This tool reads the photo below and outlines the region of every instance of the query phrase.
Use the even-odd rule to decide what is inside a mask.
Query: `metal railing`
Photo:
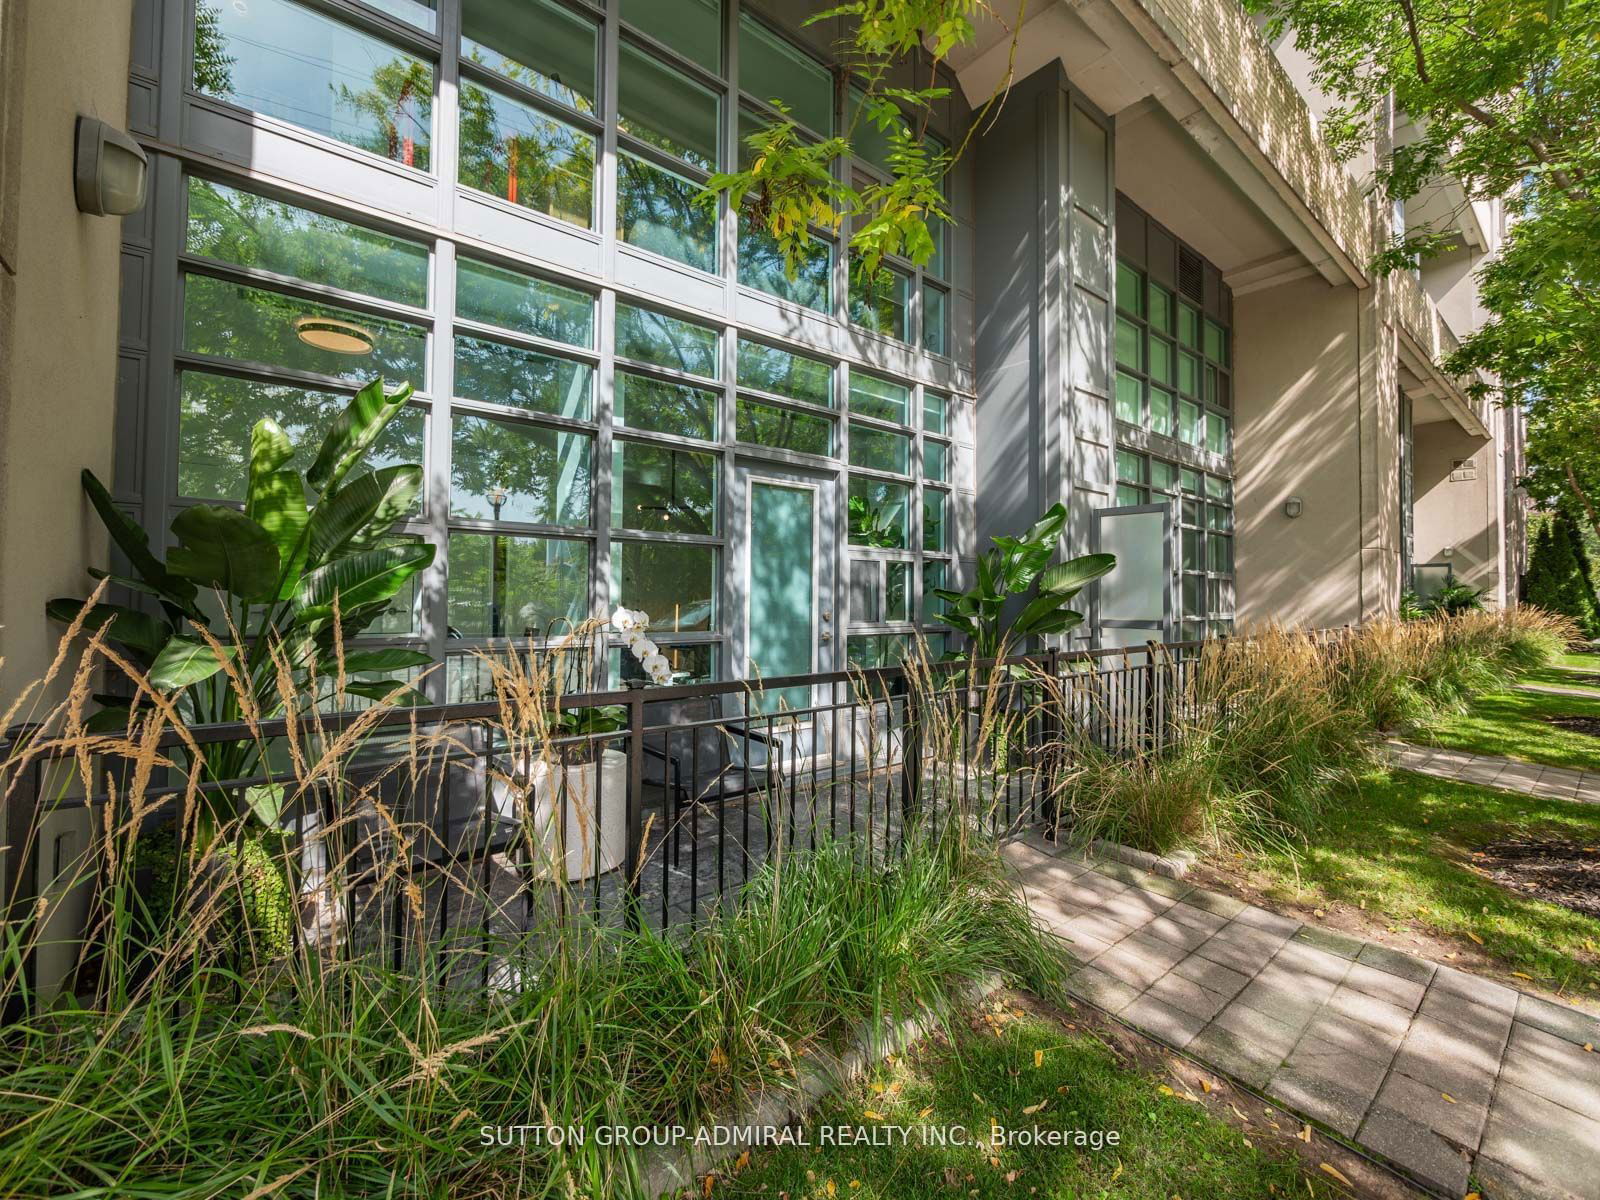
[[[1172,738],[1203,643],[1186,641],[1103,651],[1063,652],[778,678],[560,695],[550,701],[564,713],[620,709],[616,727],[577,732],[506,727],[500,701],[331,713],[316,718],[172,729],[142,748],[122,738],[97,746],[87,792],[59,781],[82,746],[54,745],[43,731],[15,731],[7,758],[5,852],[8,944],[20,984],[8,997],[33,996],[40,981],[36,948],[19,931],[97,876],[96,831],[126,827],[133,795],[141,812],[139,836],[166,826],[181,856],[206,810],[241,837],[266,828],[249,816],[250,789],[275,784],[284,789],[274,833],[293,885],[289,938],[390,955],[399,969],[425,944],[477,942],[483,984],[497,980],[490,940],[581,920],[666,929],[734,904],[742,887],[775,858],[846,838],[866,863],[880,863],[900,845],[913,821],[962,821],[992,837],[1056,820],[1051,781],[1073,753],[1133,754],[1161,748]],[[245,742],[260,747],[260,764],[245,778],[213,779],[196,765]],[[155,751],[175,764],[140,777]],[[84,831],[65,851],[57,830]]]

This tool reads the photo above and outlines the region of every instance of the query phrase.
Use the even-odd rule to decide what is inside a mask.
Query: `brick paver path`
[[[1576,800],[1583,803],[1600,804],[1600,770],[1582,770],[1568,767],[1550,766],[1465,751],[1390,741],[1387,747],[1392,764],[1398,768],[1459,782],[1475,784],[1547,798]]]
[[[1414,1180],[1445,1195],[1462,1197],[1472,1176],[1492,1195],[1600,1199],[1600,1049],[1600,1019],[1485,979],[1119,864],[1085,863],[1038,839],[1008,845],[1006,853],[1036,916],[1063,940],[1080,964],[1068,979],[1072,993],[1388,1161]]]

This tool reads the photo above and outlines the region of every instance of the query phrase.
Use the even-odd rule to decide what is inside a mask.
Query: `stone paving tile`
[[[1253,1089],[1263,1089],[1281,1064],[1282,1055],[1264,1047],[1248,1034],[1243,1034],[1211,1022],[1185,1046],[1186,1052]]]
[[[1227,918],[1211,911],[1197,907],[1185,901],[1176,903],[1160,915],[1163,919],[1202,932],[1209,936],[1217,932],[1227,924]]]
[[[1138,885],[1143,889],[1167,897],[1176,902],[1196,891],[1194,885],[1185,883],[1183,881],[1152,874]]]
[[[1208,990],[1224,995],[1230,999],[1245,987],[1250,981],[1250,976],[1231,967],[1193,953],[1174,968],[1172,975],[1196,982]]]
[[[1414,1013],[1422,1001],[1426,988],[1424,984],[1411,979],[1407,979],[1358,960],[1351,967],[1342,981],[1343,986],[1403,1008],[1409,1013]]]
[[[1142,932],[1161,939],[1186,950],[1193,950],[1210,937],[1208,930],[1174,920],[1164,913],[1151,921],[1143,927]]]
[[[1251,975],[1259,972],[1276,953],[1287,938],[1246,926],[1230,925],[1215,934],[1197,949],[1197,953]]]
[[[1353,988],[1346,981],[1329,996],[1324,1012],[1329,1016],[1354,1021],[1386,1037],[1403,1038],[1410,1027],[1414,1015],[1410,1010]]]
[[[1600,803],[1600,774],[1571,768],[1528,763],[1513,759],[1413,746],[1392,741],[1389,745],[1390,758],[1395,766],[1433,776],[1549,798],[1574,799],[1584,803]]]
[[[1149,948],[1149,944],[1131,945],[1132,939],[1126,939],[1097,957],[1095,963],[1096,968],[1143,991],[1172,969],[1184,952],[1179,948],[1162,943],[1171,955]]]
[[[1114,977],[1093,965],[1082,967],[1067,977],[1068,990],[1114,1015],[1138,997],[1142,990]]]
[[[1231,997],[1227,993],[1213,990],[1174,971],[1159,979],[1146,991],[1145,996],[1155,998],[1178,1010],[1208,1022],[1228,1003]]]
[[[1502,1084],[1508,1083],[1580,1113],[1600,1119],[1600,1054],[1584,1051],[1581,1047],[1538,1028],[1518,1022],[1513,1026],[1500,1076]]]
[[[1503,1045],[1491,1049],[1429,1019],[1419,1018],[1413,1024],[1394,1059],[1392,1068],[1467,1103],[1486,1103],[1493,1091]]]
[[[1109,945],[1117,943],[1136,931],[1134,927],[1093,910],[1065,921],[1059,928],[1059,932],[1074,940],[1083,937]]]
[[[1487,1119],[1489,1101],[1469,1102],[1453,1096],[1449,1098],[1439,1089],[1399,1072],[1390,1072],[1373,1103],[1375,1108],[1385,1108],[1401,1113],[1452,1143],[1470,1151],[1477,1150]]]
[[[1290,938],[1302,928],[1302,923],[1293,919],[1256,906],[1247,906],[1232,918],[1236,923],[1266,930],[1271,933],[1280,933]]]
[[[1259,978],[1250,983],[1236,998],[1232,1007],[1242,1006],[1263,1014],[1299,1031],[1303,1031],[1311,1022],[1321,1007],[1322,1001],[1291,990],[1262,983]]]
[[[1374,943],[1368,943],[1356,958],[1358,963],[1374,967],[1389,974],[1421,984],[1428,984],[1435,970],[1435,964],[1418,959],[1399,951]]]
[[[1306,925],[1296,932],[1293,940],[1336,955],[1348,959],[1354,960],[1367,943],[1363,940],[1344,933]]]
[[[1517,1021],[1529,1024],[1579,1045],[1589,1043],[1600,1047],[1600,1019],[1582,1011],[1525,994],[1520,994],[1515,1015]]]
[[[1337,1045],[1348,1054],[1370,1061],[1378,1062],[1387,1067],[1394,1057],[1404,1035],[1404,1030],[1387,1031],[1361,1020],[1344,1015],[1325,1006],[1316,1013],[1303,1034],[1302,1041],[1316,1041]]]
[[[1418,1021],[1434,1021],[1452,1030],[1456,1036],[1495,1054],[1503,1050],[1511,1030],[1512,1013],[1477,1003],[1463,996],[1430,988],[1418,1011]]]
[[[1480,1147],[1480,1158],[1506,1165],[1549,1190],[1547,1194],[1576,1196],[1588,1200],[1600,1200],[1600,1172],[1596,1166],[1596,1148],[1600,1146],[1600,1122],[1504,1082],[1496,1092]]]
[[[1288,971],[1307,979],[1315,979],[1336,985],[1344,979],[1352,965],[1350,960],[1305,945],[1292,939],[1282,946],[1267,966],[1266,972]]]
[[[1462,1197],[1466,1192],[1473,1163],[1468,1152],[1455,1146],[1410,1116],[1385,1107],[1373,1107],[1354,1136],[1357,1142],[1390,1160],[1416,1178],[1445,1195]]]
[[[1186,897],[1184,903],[1196,907],[1225,918],[1232,918],[1248,906],[1242,900],[1219,893],[1204,892],[1198,890]]]
[[[1178,1049],[1184,1049],[1207,1023],[1207,1018],[1184,1011],[1148,991],[1117,1014],[1122,1019]]]
[[[1268,1093],[1301,1114],[1309,1117],[1346,1136],[1354,1135],[1363,1117],[1383,1083],[1387,1064],[1352,1056],[1342,1046],[1304,1037],[1268,1083]]]
[[[1430,985],[1433,991],[1462,996],[1479,1004],[1507,1014],[1514,1013],[1520,993],[1514,989],[1491,980],[1464,972],[1452,967],[1440,965],[1437,970]]]
[[[1298,998],[1314,1005],[1320,1005],[1332,995],[1339,983],[1339,975],[1330,976],[1305,973],[1275,957],[1253,979],[1251,986],[1290,993]],[[1349,966],[1345,961],[1334,959],[1343,966]]]

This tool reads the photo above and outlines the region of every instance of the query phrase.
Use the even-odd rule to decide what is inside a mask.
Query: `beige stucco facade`
[[[124,125],[132,0],[0,0],[0,78],[4,78],[0,134],[0,564],[0,656],[0,702],[8,708],[25,682],[40,678],[53,658],[57,629],[43,619],[43,606],[50,597],[81,592],[86,583],[85,565],[105,562],[105,540],[78,482],[83,467],[110,476],[117,363],[120,219],[79,214],[73,191],[74,130],[79,114]]]

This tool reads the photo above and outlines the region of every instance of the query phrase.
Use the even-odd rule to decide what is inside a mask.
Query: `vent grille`
[[[1201,258],[1186,248],[1180,246],[1178,254],[1178,291],[1185,297],[1197,303],[1203,303],[1203,268]]]

